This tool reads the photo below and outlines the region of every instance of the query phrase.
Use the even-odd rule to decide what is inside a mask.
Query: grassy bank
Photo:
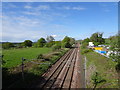
[[[90,52],[85,53],[84,56],[86,56],[87,59],[86,64],[86,77],[87,83],[86,81],[87,87],[88,88],[93,88],[93,83],[91,79],[91,77],[93,74],[93,73],[97,71],[99,74],[106,82],[100,83],[97,85],[97,88],[118,88],[118,77],[115,67],[117,63],[112,61],[112,60],[105,57],[95,52],[90,51]]]
[[[8,63],[2,66],[4,66],[3,69],[3,88],[11,87],[11,88],[15,87],[13,88],[20,88],[27,87],[33,82],[41,78],[41,75],[47,71],[51,66],[53,64],[62,56],[70,49],[62,49],[57,51],[53,51],[49,48],[27,48],[22,51],[22,49],[20,50],[18,50],[17,54],[14,58],[22,56],[24,56],[24,58],[29,59],[36,58],[37,55],[42,53],[43,54],[43,58],[44,60],[42,61],[38,59],[39,60],[32,60],[28,62],[27,61],[24,65],[24,81],[22,80],[21,67],[19,64],[21,64],[21,58],[19,63],[17,60],[17,64],[13,62],[15,61],[13,60],[9,61],[11,60],[5,61]],[[9,55],[7,51],[4,51],[4,53],[7,57],[7,54],[9,59],[9,56],[12,51],[9,52]],[[17,55],[20,55],[18,54],[23,54],[21,55],[17,57]],[[29,58],[29,54],[31,54],[30,56]],[[11,63],[11,65],[8,64]],[[27,49],[29,49],[27,50],[25,50]]]

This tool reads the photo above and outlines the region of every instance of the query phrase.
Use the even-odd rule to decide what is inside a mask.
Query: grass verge
[[[86,56],[87,60],[86,65],[86,71],[87,69],[86,74],[86,80],[87,88],[93,88],[93,84],[91,78],[92,74],[97,71],[97,73],[98,71],[100,75],[104,80],[105,78],[106,82],[98,84],[97,87],[98,88],[118,88],[118,75],[116,71],[115,67],[117,63],[112,61],[112,60],[105,57],[95,52],[90,52],[92,51],[85,53],[84,56]]]

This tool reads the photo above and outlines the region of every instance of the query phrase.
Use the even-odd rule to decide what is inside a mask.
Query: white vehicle
[[[94,46],[93,42],[89,42],[89,47],[93,47]]]

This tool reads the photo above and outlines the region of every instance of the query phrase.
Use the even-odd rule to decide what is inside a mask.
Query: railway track
[[[76,45],[77,47],[71,49],[62,57],[42,76],[45,79],[41,80],[36,86],[33,87],[40,88],[44,89],[45,88],[54,89],[58,88],[57,89],[69,88],[67,89],[74,88],[78,88],[82,87],[80,85],[80,69],[79,64],[80,66],[79,62],[80,64],[79,55],[79,44]]]

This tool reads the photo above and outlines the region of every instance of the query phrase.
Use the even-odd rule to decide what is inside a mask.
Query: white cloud
[[[25,6],[24,7],[24,8],[29,9],[33,8],[31,7],[33,6],[27,5]]]
[[[39,6],[35,8],[38,10],[49,10],[51,8],[47,5],[39,5]]]
[[[74,7],[71,9],[76,10],[85,10],[87,8],[78,7]]]
[[[66,31],[61,29],[64,29],[64,26],[55,24],[48,24],[49,20],[46,20],[48,19],[42,21],[41,19],[35,18],[37,19],[33,18],[29,18],[24,16],[17,17],[5,16],[5,18],[3,18],[3,22],[2,35],[3,41],[23,41],[27,39],[34,41],[37,41],[40,37],[44,37],[44,38],[48,35],[52,35],[54,37],[58,38],[58,41],[60,37],[57,36],[58,33],[59,35],[62,31],[62,33]]]
[[[50,35],[53,37],[57,37],[57,35]]]
[[[69,10],[84,10],[87,9],[79,6],[71,7],[73,6],[71,6],[66,6],[62,7],[62,9]]]
[[[63,9],[68,10],[72,9],[68,6],[64,6],[66,7],[63,7]]]
[[[36,16],[40,15],[40,12],[35,12],[25,11],[21,13],[24,13],[22,14],[31,15],[36,15]]]

